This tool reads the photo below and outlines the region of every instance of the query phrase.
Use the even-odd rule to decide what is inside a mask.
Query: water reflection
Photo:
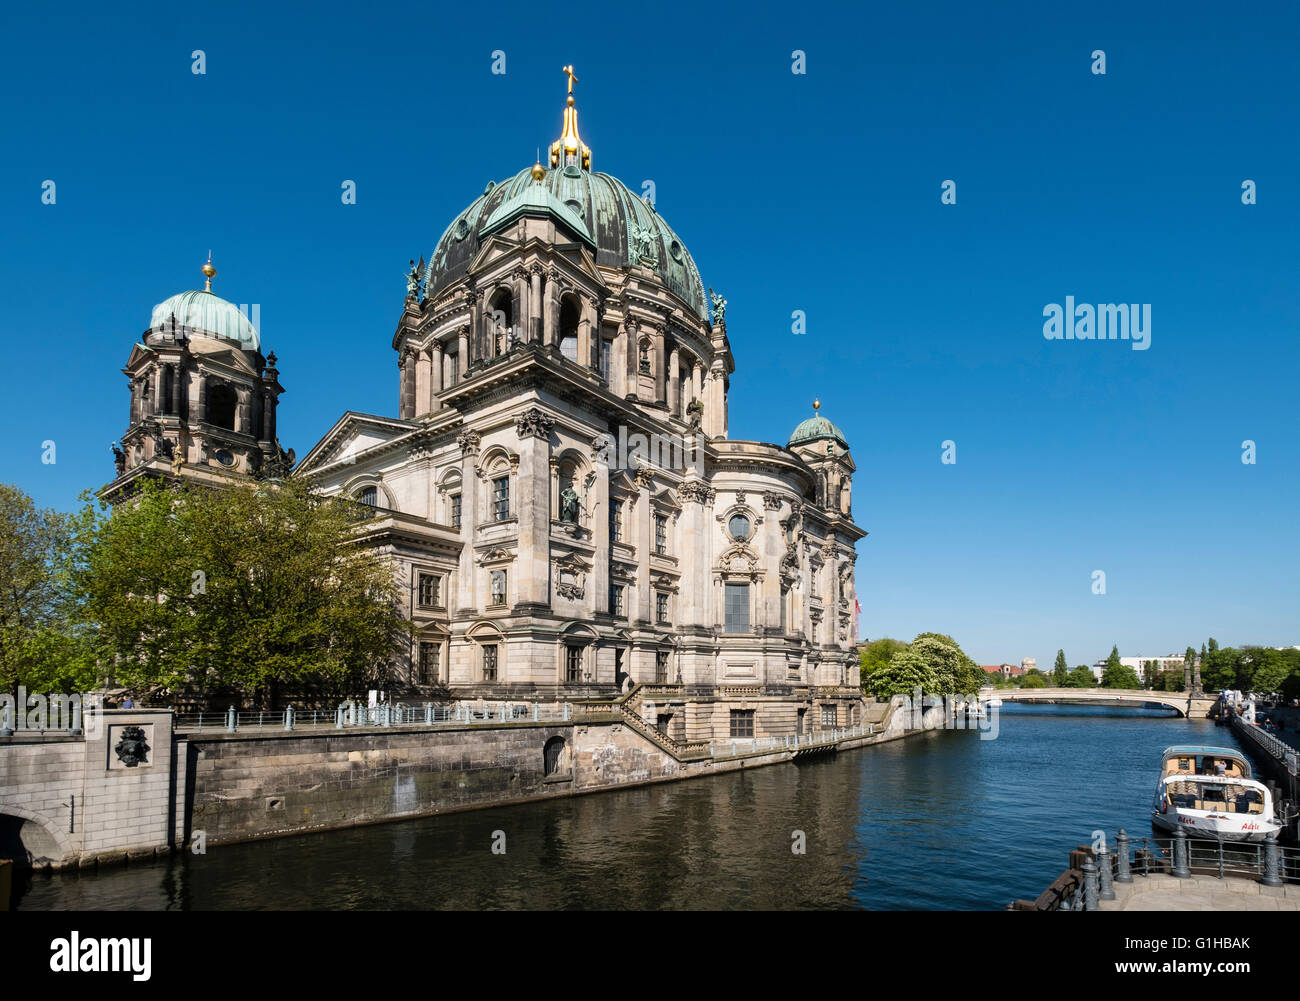
[[[783,765],[673,784],[233,846],[95,873],[30,877],[18,892],[22,909],[828,909],[999,908],[1014,897],[1034,897],[1063,869],[1067,848],[1088,841],[1094,828],[1148,835],[1147,807],[1159,751],[1177,742],[1235,743],[1229,732],[1202,721],[1161,718],[1138,710],[1005,706],[999,739],[981,742],[974,731],[942,732],[799,765]],[[806,855],[791,852],[795,830],[806,836]],[[504,855],[491,851],[497,832],[504,832]]]

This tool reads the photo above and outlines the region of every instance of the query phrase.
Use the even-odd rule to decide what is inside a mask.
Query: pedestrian
[[[129,694],[121,701],[121,709],[134,709],[136,706],[133,699]]]

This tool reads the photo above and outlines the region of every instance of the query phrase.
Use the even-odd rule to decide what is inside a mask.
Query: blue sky
[[[856,462],[855,515],[866,528],[857,578],[866,637],[949,631],[983,664],[1065,652],[1073,665],[1108,654],[1162,654],[1203,642],[1300,644],[1298,602],[1297,281],[1300,15],[1293,5],[1167,5],[923,4],[875,12],[856,4],[731,7],[572,4],[332,5],[267,10],[258,5],[73,6],[7,14],[0,40],[0,289],[7,368],[1,400],[0,478],[59,508],[113,475],[109,445],[124,429],[128,398],[121,369],[155,302],[200,282],[198,270],[211,246],[223,297],[259,305],[264,346],[281,359],[281,440],[302,455],[346,409],[395,414],[398,374],[391,346],[409,258],[428,255],[448,222],[485,187],[525,167],[559,132],[566,62],[575,63],[580,126],[596,166],[636,188],[653,179],[660,208],[722,295],[737,365],[730,396],[732,437],[783,442],[816,397],[849,439]],[[1070,294],[1080,303],[1151,303],[1152,345],[1043,339],[1043,307]],[[340,203],[342,180],[357,181],[357,205]],[[1258,205],[1241,204],[1242,180],[1257,182]],[[791,74],[792,50],[806,51],[807,75]],[[57,182],[57,204],[41,205],[43,180]],[[940,463],[942,441],[956,441],[957,464]],[[192,50],[205,50],[207,74],[190,72]],[[808,314],[807,335],[790,332],[795,309]],[[1092,50],[1106,51],[1106,75],[1091,73]],[[957,183],[957,204],[940,204],[945,179]],[[41,464],[42,441],[56,441],[57,463]],[[1256,441],[1257,464],[1241,463],[1244,439]],[[490,73],[493,50],[506,52],[506,74]],[[1106,572],[1107,594],[1092,594],[1092,572]]]

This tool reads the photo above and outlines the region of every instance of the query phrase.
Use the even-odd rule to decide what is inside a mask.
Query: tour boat
[[[1189,745],[1168,747],[1163,753],[1161,771],[1154,794],[1152,822],[1155,826],[1168,831],[1184,830],[1188,836],[1238,841],[1263,840],[1269,833],[1280,831],[1281,825],[1275,821],[1272,795],[1264,784],[1254,780],[1249,762],[1240,751],[1221,747]]]

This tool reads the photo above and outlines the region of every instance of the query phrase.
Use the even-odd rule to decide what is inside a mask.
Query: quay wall
[[[150,857],[193,845],[200,834],[206,844],[221,844],[685,779],[790,761],[798,756],[847,750],[906,736],[904,713],[883,712],[871,737],[847,737],[819,747],[777,747],[726,754],[725,742],[712,757],[678,757],[618,716],[487,724],[340,729],[329,727],[243,732],[172,730],[170,711],[136,710],[107,713],[102,734],[92,738],[45,734],[0,737],[0,854],[37,867],[87,866]],[[149,739],[146,759],[128,767],[113,754],[124,727],[141,725]]]

